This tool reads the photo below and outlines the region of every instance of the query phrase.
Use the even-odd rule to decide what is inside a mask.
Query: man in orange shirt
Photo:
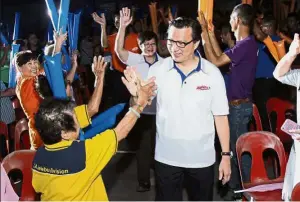
[[[125,102],[129,101],[130,95],[127,90],[123,84],[121,80],[122,75],[123,77],[123,72],[126,67],[126,65],[121,62],[118,57],[115,51],[114,50],[117,33],[107,36],[106,20],[103,12],[100,17],[99,15],[98,17],[97,13],[93,13],[92,16],[95,22],[101,25],[101,44],[103,48],[111,53],[112,57],[112,65],[115,71],[114,72],[114,92],[116,92],[116,102]],[[129,32],[129,29],[127,29],[124,45],[124,49],[125,49],[134,53],[140,53],[140,50],[138,44],[138,35],[132,32]],[[120,14],[116,13],[114,17],[114,24],[117,30],[119,29],[120,18]]]

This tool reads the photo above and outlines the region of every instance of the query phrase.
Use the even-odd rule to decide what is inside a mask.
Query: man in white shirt
[[[158,36],[152,31],[147,31],[143,32],[138,35],[138,45],[142,52],[141,54],[134,53],[125,49],[124,46],[126,27],[131,23],[132,19],[130,15],[130,9],[124,7],[120,12],[120,26],[117,34],[115,46],[115,51],[120,60],[125,64],[129,66],[135,67],[139,75],[141,75],[142,79],[147,79],[148,74],[150,66],[157,62],[163,60],[157,53]],[[137,134],[140,139],[139,149],[137,151],[137,168],[138,182],[137,191],[142,192],[149,191],[151,186],[150,181],[150,171],[152,159],[152,148],[154,147],[155,129],[155,122],[156,106],[154,101],[151,105],[146,107],[144,111],[143,110],[143,115],[134,129],[135,133]]]
[[[187,183],[187,188],[190,195],[190,200],[203,201],[209,201],[213,199],[214,170],[215,156],[214,140],[215,136],[215,123],[222,150],[222,159],[219,168],[219,179],[224,184],[229,181],[231,172],[230,161],[230,157],[232,154],[229,149],[229,126],[227,116],[229,112],[224,80],[218,68],[214,65],[201,57],[196,50],[199,45],[201,36],[201,28],[198,22],[192,19],[186,18],[178,18],[169,23],[167,46],[171,56],[158,62],[150,68],[148,78],[155,76],[157,87],[156,142],[155,154],[156,194],[156,200],[161,201],[175,201],[182,200],[183,181],[186,177]],[[134,74],[132,67],[124,72],[127,80],[123,80],[131,94],[135,96],[136,90],[135,83],[140,81]]]

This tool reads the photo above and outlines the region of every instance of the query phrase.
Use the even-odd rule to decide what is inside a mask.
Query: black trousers
[[[156,128],[155,115],[148,115],[142,114],[140,119],[138,121],[135,128],[134,129],[135,136],[137,139],[137,146],[138,146],[136,155],[137,159],[137,174],[138,182],[143,183],[150,183],[150,173],[151,165],[153,165],[154,157],[154,152],[155,138]]]
[[[184,182],[185,180],[187,190],[189,195],[189,200],[194,201],[212,201],[213,199],[214,170],[214,165],[208,167],[202,168],[188,168],[176,167],[168,165],[155,161],[156,188],[156,201],[183,201],[183,190]]]
[[[267,111],[266,104],[269,98],[276,96],[276,87],[277,83],[275,79],[273,78],[259,78],[255,80],[255,83],[253,89],[253,96],[254,102],[256,105],[259,111],[262,123],[263,129],[263,130],[270,131],[270,127],[269,122]]]

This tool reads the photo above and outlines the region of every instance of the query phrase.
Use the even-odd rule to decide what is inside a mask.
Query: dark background
[[[21,13],[20,31],[20,37],[24,38],[31,32],[35,32],[41,38],[46,37],[47,28],[49,21],[45,0],[0,0],[0,22],[9,29],[11,33],[13,29],[15,11]],[[94,29],[101,29],[93,24],[90,15],[91,11],[98,11],[107,13],[107,19],[109,23],[112,23],[112,14],[124,6],[130,7],[134,5],[140,8],[142,13],[147,13],[150,0],[70,0],[70,12],[75,12],[83,8],[80,31],[82,32],[94,26]],[[166,6],[170,4],[174,5],[178,5],[180,16],[184,16],[197,17],[198,0],[157,0],[158,4],[162,6]],[[240,3],[242,0],[214,0],[214,10],[225,11],[226,9],[229,13],[235,5]],[[54,0],[59,9],[60,0]],[[253,2],[255,4],[258,0]]]

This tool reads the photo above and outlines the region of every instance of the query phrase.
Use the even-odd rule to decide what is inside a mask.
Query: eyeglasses
[[[153,43],[149,44],[144,44],[145,47],[149,47],[152,46],[150,47],[156,46],[156,43]]]
[[[192,40],[188,42],[176,41],[169,39],[167,39],[167,45],[169,46],[173,46],[171,45],[176,44],[176,46],[180,48],[184,48],[188,45],[194,41],[195,40]]]

